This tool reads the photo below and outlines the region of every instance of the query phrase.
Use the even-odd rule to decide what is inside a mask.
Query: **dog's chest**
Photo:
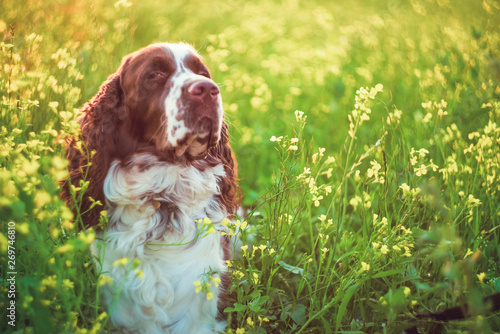
[[[103,287],[102,294],[105,304],[112,306],[120,284],[123,288],[111,318],[115,325],[131,332],[152,333],[161,332],[184,333],[213,332],[216,325],[218,290],[212,283],[210,291],[214,297],[208,300],[205,293],[196,293],[194,282],[217,278],[226,270],[221,242],[221,233],[226,228],[220,223],[228,216],[216,200],[219,194],[218,179],[225,176],[222,164],[202,171],[193,167],[172,165],[157,161],[149,155],[140,155],[127,166],[113,165],[108,174],[104,185],[109,221],[109,227],[103,241],[97,242],[94,247],[95,255],[101,256],[103,274],[112,277],[114,283]],[[207,234],[200,230],[199,220],[209,217],[215,232]],[[129,258],[129,264],[117,264],[121,258]]]

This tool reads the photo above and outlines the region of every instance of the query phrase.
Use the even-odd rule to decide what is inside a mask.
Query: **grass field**
[[[0,260],[0,333],[108,333],[112,328],[98,298],[99,287],[110,282],[93,268],[89,245],[95,237],[94,231],[77,232],[77,219],[59,198],[58,180],[67,177],[62,138],[77,131],[74,119],[79,107],[93,96],[105,78],[116,70],[123,56],[150,43],[161,41],[184,41],[193,44],[205,60],[221,90],[237,162],[244,203],[250,213],[230,227],[247,225],[240,259],[232,260],[231,273],[235,304],[226,311],[233,325],[226,333],[400,333],[415,323],[423,334],[432,323],[414,320],[417,313],[434,312],[468,302],[470,318],[445,324],[443,333],[500,333],[500,315],[485,313],[481,298],[500,291],[500,4],[497,0],[301,1],[295,0],[209,1],[2,0],[0,7]],[[10,300],[16,300],[15,327],[8,324]],[[15,272],[15,298],[10,293],[10,272]]]

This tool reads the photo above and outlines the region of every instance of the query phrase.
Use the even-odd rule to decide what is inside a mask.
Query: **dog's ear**
[[[103,186],[107,171],[111,163],[120,151],[120,130],[126,117],[126,111],[124,105],[124,93],[121,86],[120,69],[117,73],[110,75],[100,88],[98,92],[81,110],[81,114],[78,118],[81,128],[80,138],[69,138],[67,142],[66,155],[69,161],[70,182],[76,187],[80,187],[81,180],[90,181],[90,184],[83,195],[81,204],[75,203],[69,190],[69,183],[63,186],[62,198],[75,210],[75,205],[81,205],[78,211],[83,215],[80,228],[97,227],[99,220],[99,215],[102,207],[97,206],[90,210],[92,202],[89,197],[104,204]],[[81,145],[77,142],[81,140]]]
[[[102,84],[97,94],[87,103],[83,107],[81,111],[83,116],[79,119],[81,126],[82,138],[88,149],[91,150],[99,148],[101,152],[96,152],[96,154],[106,151],[110,152],[114,151],[117,143],[115,137],[118,132],[118,128],[123,122],[127,118],[124,106],[124,93],[121,87],[121,77],[119,72],[109,76],[107,80]]]
[[[223,121],[221,132],[221,137],[218,144],[213,150],[213,154],[223,163],[226,174],[226,176],[219,185],[221,188],[221,202],[225,207],[229,215],[235,215],[239,207],[240,197],[240,190],[237,184],[237,165],[229,143],[228,127],[227,123]]]

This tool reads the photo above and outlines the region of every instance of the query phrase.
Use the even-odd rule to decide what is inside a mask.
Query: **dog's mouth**
[[[184,156],[190,160],[197,160],[206,158],[208,152],[212,145],[210,145],[212,136],[210,132],[205,132],[201,133],[188,135],[182,140],[174,150],[174,154],[177,159]]]
[[[196,128],[197,131],[190,131],[183,136],[174,146],[166,147],[166,151],[171,155],[171,159],[176,162],[189,161],[205,159],[212,148],[216,146],[220,137],[220,130],[216,124],[215,130],[212,126],[212,122],[200,122]]]

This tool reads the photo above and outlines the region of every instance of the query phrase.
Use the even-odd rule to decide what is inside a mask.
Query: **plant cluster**
[[[77,110],[96,93],[100,84],[118,67],[122,56],[155,41],[191,41],[204,57],[221,89],[233,150],[236,155],[246,217],[222,222],[233,242],[235,258],[228,262],[234,304],[225,310],[229,325],[225,333],[395,333],[417,324],[422,333],[428,323],[416,320],[417,313],[434,312],[468,302],[470,318],[445,324],[449,332],[487,333],[500,331],[499,316],[486,313],[481,297],[500,291],[500,122],[500,5],[495,0],[475,1],[422,0],[379,2],[364,0],[350,2],[238,0],[230,4],[221,0],[199,2],[169,1],[168,5],[155,1],[58,0],[4,1],[0,5],[0,317],[6,319],[8,246],[16,246],[16,328],[0,321],[1,333],[111,333],[108,313],[99,303],[99,288],[114,281],[95,266],[89,248],[96,236],[93,230],[80,231],[82,213],[78,208],[90,180],[69,188],[77,205],[70,209],[60,200],[60,181],[68,177],[64,148],[65,139],[78,133]],[[220,279],[208,272],[193,283],[193,290],[211,299]],[[127,275],[144,276],[136,260],[125,258],[114,263]],[[208,218],[199,221],[199,238],[216,231]],[[15,223],[15,244],[8,233],[9,222]],[[103,210],[100,225],[105,228],[108,218]]]

